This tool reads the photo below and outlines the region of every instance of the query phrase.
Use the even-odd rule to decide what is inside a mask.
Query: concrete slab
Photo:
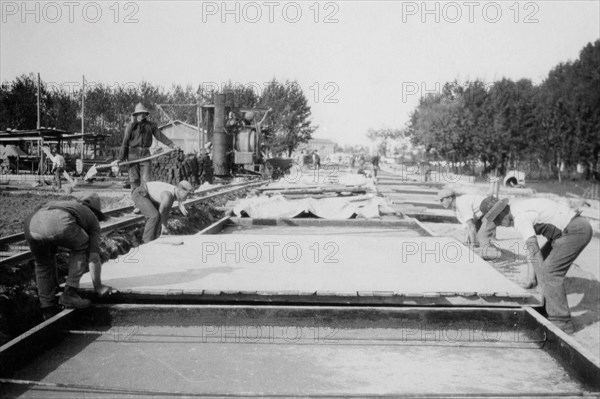
[[[507,279],[453,238],[325,235],[285,235],[217,234],[162,238],[137,248],[130,253],[103,265],[103,282],[121,291],[131,290],[148,292],[174,290],[178,292],[230,293],[241,292],[269,295],[288,293],[333,296],[356,296],[358,292],[368,292],[374,295],[398,295],[440,297],[469,293],[487,297],[531,297],[528,293]],[[82,277],[82,287],[91,287],[89,275]]]

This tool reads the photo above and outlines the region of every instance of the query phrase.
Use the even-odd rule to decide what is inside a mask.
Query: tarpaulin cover
[[[380,197],[376,197],[372,195],[366,195],[346,198],[329,198],[319,199],[309,198],[289,200],[281,196],[248,198],[243,200],[234,207],[234,212],[239,218],[244,213],[253,218],[291,218],[296,217],[304,213],[310,213],[320,218],[333,219],[348,219],[354,216],[362,218],[372,218],[380,216],[380,206],[385,207],[385,212],[389,211],[384,199]]]
[[[17,146],[13,145],[0,145],[0,158],[26,156],[27,154]]]

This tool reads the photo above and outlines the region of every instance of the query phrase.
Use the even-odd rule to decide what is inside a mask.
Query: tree
[[[388,151],[388,146],[391,141],[395,141],[399,140],[404,137],[404,131],[397,129],[389,129],[384,129],[377,129],[379,130],[369,129],[367,135],[368,139],[374,142],[377,142],[377,153],[382,156],[386,156]]]
[[[311,139],[314,132],[318,127],[312,125],[311,118],[311,111],[308,101],[299,85],[296,81],[281,83],[273,79],[267,86],[263,92],[257,105],[266,108],[271,108],[272,112],[268,115],[265,124],[270,127],[271,134],[266,136],[266,143],[271,149],[273,153],[285,152],[289,156],[299,144],[307,142]]]

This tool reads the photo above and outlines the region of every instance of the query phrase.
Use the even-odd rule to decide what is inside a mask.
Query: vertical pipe
[[[214,174],[218,176],[228,175],[227,153],[228,149],[228,136],[225,130],[225,94],[221,93],[216,93],[214,96],[214,128],[212,144],[213,144],[213,160]]]

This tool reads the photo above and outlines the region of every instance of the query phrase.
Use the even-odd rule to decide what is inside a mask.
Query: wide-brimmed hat
[[[134,116],[141,113],[150,114],[150,111],[147,110],[142,103],[138,103],[135,107],[135,109],[133,113],[131,114]]]
[[[449,188],[445,188],[441,190],[440,190],[437,195],[437,199],[440,200],[445,199],[443,198],[451,197],[456,195],[455,191]]]
[[[508,205],[509,201],[507,198],[500,200],[492,196],[488,196],[482,201],[480,205],[480,210],[485,218],[492,223]]]
[[[92,210],[98,219],[99,221],[103,221],[106,217],[101,210],[101,201],[99,195],[96,193],[91,193],[82,198],[81,202]]]

